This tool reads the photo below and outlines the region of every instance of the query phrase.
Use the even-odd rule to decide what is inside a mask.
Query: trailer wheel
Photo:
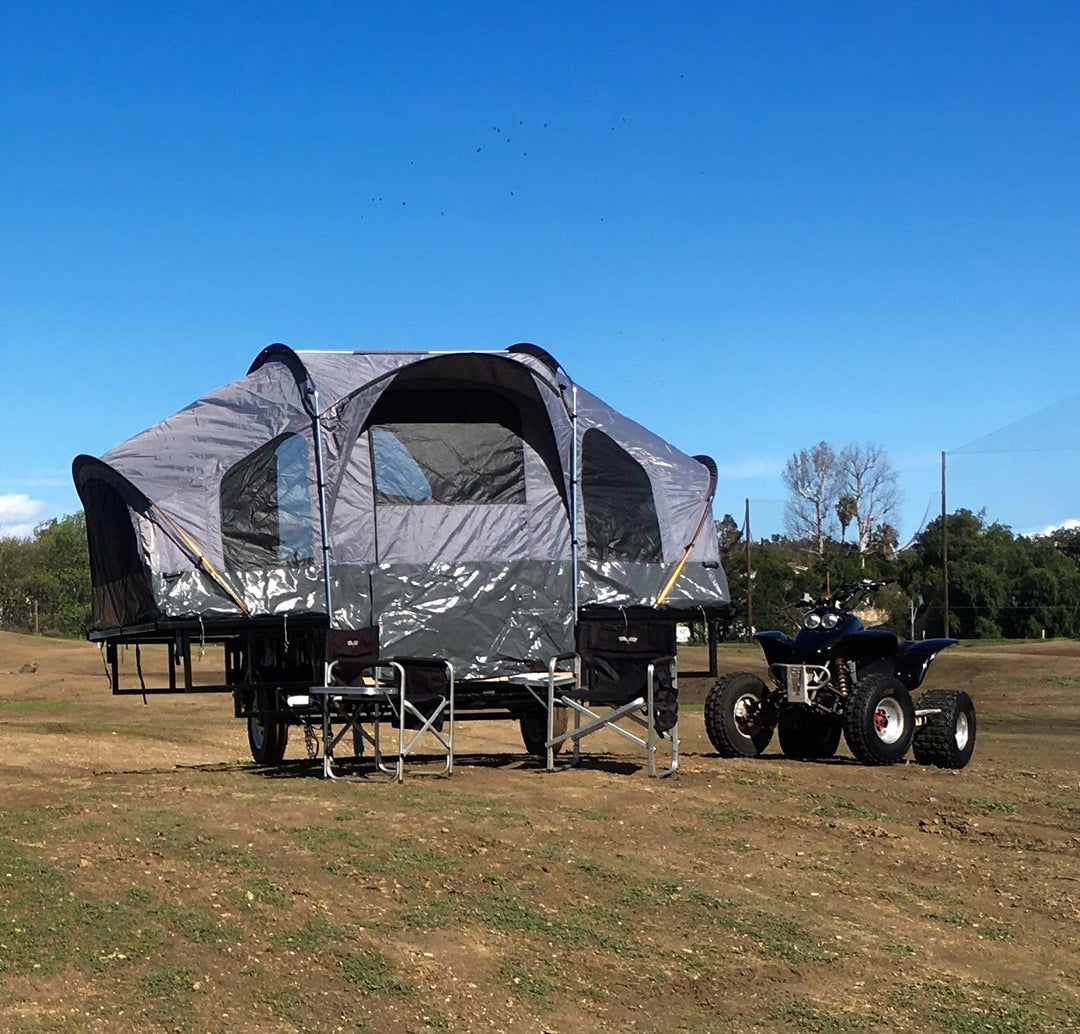
[[[284,757],[288,736],[288,722],[282,719],[263,716],[267,713],[271,713],[277,709],[277,694],[274,690],[257,689],[252,702],[252,710],[247,719],[248,740],[250,751],[254,761],[259,765],[274,766],[280,764]]]
[[[547,758],[547,708],[539,706],[528,708],[522,712],[519,721],[522,739],[527,752],[536,757]],[[566,707],[557,707],[554,712],[552,727],[554,736],[559,736],[566,732],[568,725],[568,715]],[[559,743],[552,749],[556,755],[561,751],[563,744]]]
[[[915,714],[910,692],[896,677],[882,675],[869,675],[857,684],[847,702],[844,718],[844,734],[852,754],[861,762],[868,765],[885,765],[901,760],[911,744],[915,729]]]
[[[928,715],[924,726],[916,730],[913,743],[913,754],[916,762],[946,769],[962,769],[968,764],[974,751],[976,735],[976,716],[973,702],[967,693],[962,691],[931,690],[924,693],[919,701],[919,708],[940,708],[939,713]]]
[[[748,672],[734,672],[722,676],[709,691],[705,704],[704,715],[707,736],[721,757],[753,757],[762,753],[772,739],[774,725],[762,719],[766,685],[760,678]]]
[[[779,746],[786,757],[802,760],[819,760],[833,757],[838,748],[842,733],[842,726],[836,719],[807,710],[789,709],[781,713],[778,725]]]

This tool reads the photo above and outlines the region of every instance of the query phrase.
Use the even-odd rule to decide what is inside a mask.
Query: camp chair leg
[[[350,781],[388,781],[403,782],[408,758],[424,738],[434,738],[446,758],[438,769],[412,769],[412,774],[450,776],[453,766],[454,672],[451,662],[435,659],[446,668],[448,692],[427,715],[408,698],[407,668],[401,660],[393,659],[375,664],[373,668],[390,668],[394,672],[393,682],[376,679],[370,685],[312,687],[311,694],[322,698],[323,718],[323,770],[325,778]],[[373,772],[347,774],[335,766],[335,748],[348,733],[372,749]],[[384,754],[382,740],[382,724],[389,717],[397,727],[396,748],[392,754]],[[339,711],[344,711],[344,723],[335,733],[334,719]],[[414,731],[407,728],[408,717],[416,720],[418,726]],[[365,720],[373,724],[370,734],[363,726]],[[445,731],[438,726],[441,721],[445,725]],[[344,702],[353,705],[345,709]]]
[[[657,665],[661,663],[670,664],[673,689],[677,689],[677,670],[673,658],[669,657],[650,662],[647,668],[647,711],[649,774],[652,778],[669,776],[677,772],[679,743],[677,713],[675,722],[671,729],[661,734],[656,731],[654,702],[655,698],[655,677]],[[668,766],[665,770],[658,772],[656,762],[657,740],[668,738],[670,745],[670,757]]]
[[[572,693],[581,691],[576,679],[573,689],[557,685],[553,677],[548,679],[548,706],[547,771],[570,768],[579,763],[581,739],[605,728],[646,751],[649,777],[662,778],[675,773],[678,767],[678,721],[665,733],[657,732],[655,722],[655,692],[657,667],[665,663],[671,666],[673,688],[676,684],[677,675],[672,657],[661,657],[649,663],[646,670],[646,691],[644,695],[614,706],[605,711],[592,709],[604,705],[592,705],[575,698]],[[570,708],[574,716],[573,728],[558,736],[553,735],[553,714],[556,707]],[[570,759],[560,767],[555,765],[555,748],[568,741],[573,745]],[[668,765],[662,769],[657,764],[658,745],[666,739],[671,747]],[[627,720],[644,727],[644,735],[639,735],[617,723]]]

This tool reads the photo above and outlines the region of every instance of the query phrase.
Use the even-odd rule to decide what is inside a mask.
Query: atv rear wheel
[[[802,709],[789,709],[781,713],[778,725],[779,746],[787,757],[803,760],[819,760],[834,756],[841,738],[842,727],[839,721],[829,716]]]
[[[770,742],[773,734],[773,724],[763,721],[762,715],[766,690],[765,683],[755,675],[745,672],[735,672],[722,676],[710,690],[705,703],[704,716],[707,735],[713,746],[722,757],[751,757],[759,755]]]
[[[919,701],[919,709],[940,708],[938,713],[927,716],[925,725],[916,730],[913,743],[913,754],[916,762],[946,769],[961,769],[967,765],[974,751],[976,735],[976,716],[973,702],[967,693],[962,691],[931,690],[924,693]]]
[[[915,729],[915,714],[910,692],[896,677],[882,675],[869,675],[856,684],[846,704],[844,718],[844,734],[852,754],[861,762],[868,765],[885,765],[901,760],[911,744]]]

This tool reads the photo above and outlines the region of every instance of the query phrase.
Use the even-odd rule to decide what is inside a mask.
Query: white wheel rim
[[[875,710],[874,719],[874,729],[880,741],[885,744],[893,744],[899,741],[905,731],[905,718],[903,710],[898,700],[892,697],[886,697],[879,702]]]
[[[756,716],[758,707],[758,698],[752,694],[744,694],[737,699],[733,708],[733,715],[735,724],[740,734],[749,739],[757,728]]]
[[[954,733],[954,737],[957,748],[961,751],[965,749],[969,740],[970,732],[969,720],[966,712],[961,712],[957,717]]]

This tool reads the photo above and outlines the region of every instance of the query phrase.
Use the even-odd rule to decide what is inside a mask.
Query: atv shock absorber
[[[847,660],[842,657],[835,657],[833,662],[836,690],[837,694],[842,697],[847,697],[850,691],[852,683],[851,671]]]

